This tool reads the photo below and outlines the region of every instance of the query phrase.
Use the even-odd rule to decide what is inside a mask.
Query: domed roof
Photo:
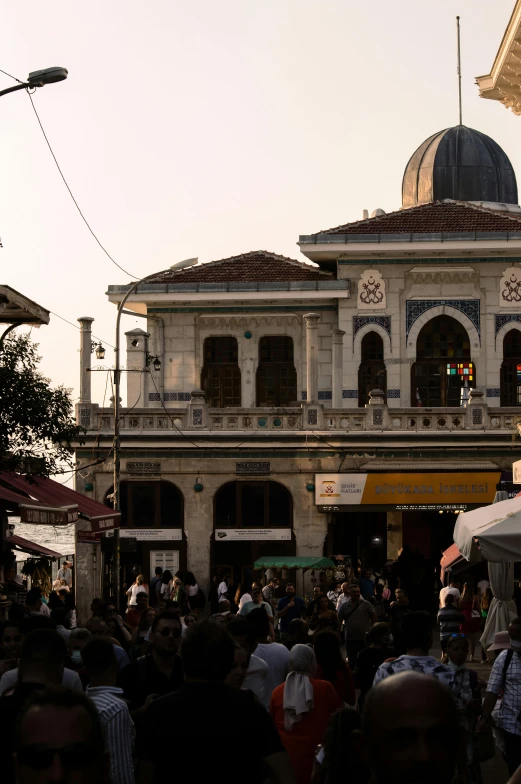
[[[515,173],[508,157],[499,145],[487,135],[462,125],[458,125],[438,132],[424,141],[410,159],[405,170],[402,187],[402,206],[406,208],[426,203],[448,199],[460,201],[482,201],[511,204],[517,204],[518,198]]]

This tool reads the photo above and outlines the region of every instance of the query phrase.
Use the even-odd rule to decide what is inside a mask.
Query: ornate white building
[[[126,308],[143,317],[143,328],[127,332],[127,375],[127,401],[122,416],[122,568],[138,565],[148,575],[156,564],[193,571],[204,586],[217,567],[228,566],[239,579],[258,556],[344,554],[379,563],[396,556],[403,543],[418,548],[435,561],[451,542],[455,512],[492,501],[497,481],[512,463],[512,437],[521,404],[521,218],[515,176],[508,158],[491,138],[459,125],[428,138],[413,155],[404,174],[402,209],[388,215],[377,209],[371,218],[299,237],[300,262],[261,250],[209,263],[168,269],[149,277],[128,300]],[[101,501],[111,494],[113,411],[90,400],[91,319],[83,318],[82,322],[81,393],[77,417],[87,430],[86,444],[76,449],[79,466],[106,457],[102,463],[81,472],[77,488]],[[98,543],[78,543],[77,564],[85,579],[77,582],[88,598],[110,583],[112,550],[109,536]],[[109,286],[109,301],[119,304],[129,287]],[[161,364],[157,372],[147,361],[157,356]]]

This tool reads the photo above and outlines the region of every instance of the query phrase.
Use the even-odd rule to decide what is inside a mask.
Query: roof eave
[[[352,257],[365,258],[394,257],[459,256],[463,254],[467,257],[478,256],[521,256],[521,231],[516,233],[516,237],[499,232],[495,238],[476,238],[480,233],[473,232],[449,233],[436,240],[432,240],[432,234],[428,235],[395,234],[391,239],[388,235],[367,235],[363,239],[355,235],[336,235],[336,241],[318,242],[300,241],[299,245],[302,253],[312,260],[318,262],[329,259]],[[504,234],[504,238],[499,238]]]

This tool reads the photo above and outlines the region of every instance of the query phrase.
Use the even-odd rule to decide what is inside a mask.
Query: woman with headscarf
[[[298,784],[309,784],[312,773],[315,751],[318,745],[323,743],[330,716],[333,712],[342,707],[342,703],[331,683],[315,679],[317,664],[314,651],[307,645],[297,644],[290,651],[289,672],[284,683],[275,688],[272,694],[270,706],[270,713],[275,723],[283,744],[290,757]]]

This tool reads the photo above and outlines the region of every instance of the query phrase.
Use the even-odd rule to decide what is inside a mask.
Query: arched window
[[[443,315],[430,320],[420,331],[417,342],[417,361],[412,365],[411,378],[411,404],[425,407],[454,407],[465,405],[471,388],[476,386],[475,368],[470,359],[470,341],[466,330],[456,319]]]
[[[289,491],[282,484],[272,481],[235,481],[226,483],[215,493],[214,524],[216,528],[292,528],[292,497]]]
[[[512,329],[505,336],[503,342],[503,362],[501,368],[501,406],[517,406],[521,405],[521,332],[516,329]]]
[[[207,405],[214,408],[237,407],[241,405],[241,375],[238,363],[238,351],[237,340],[232,337],[211,337],[204,340],[204,363],[201,375],[201,386],[204,391]]]
[[[359,397],[358,404],[361,408],[369,402],[369,393],[374,389],[382,389],[386,394],[386,369],[384,361],[384,350],[383,341],[380,335],[375,332],[369,332],[363,338],[361,344],[361,362],[359,367],[358,380],[358,391]]]
[[[184,528],[184,501],[182,493],[174,484],[166,481],[122,481],[120,485],[120,494],[121,522],[123,528]],[[107,495],[113,492],[111,488]]]
[[[256,375],[257,397],[257,406],[287,406],[292,402],[297,400],[297,383],[293,352],[293,341],[290,337],[282,336],[264,336],[259,343],[259,362]]]

